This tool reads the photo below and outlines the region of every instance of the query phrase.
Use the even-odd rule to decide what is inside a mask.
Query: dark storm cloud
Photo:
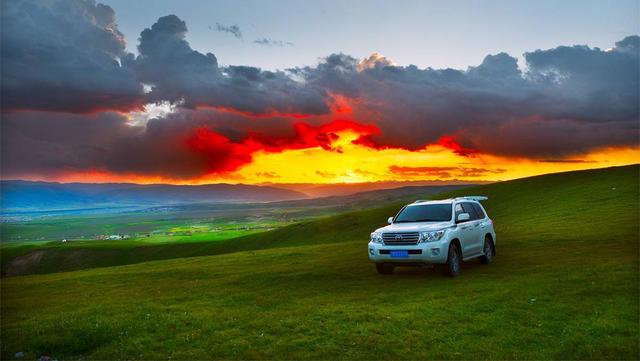
[[[524,74],[518,69],[516,59],[504,53],[487,56],[480,65],[466,70],[419,68],[413,66],[401,67],[381,64],[358,71],[358,60],[343,54],[332,54],[317,66],[296,69],[310,84],[360,100],[355,108],[356,118],[375,123],[383,131],[361,143],[382,148],[389,146],[416,149],[436,142],[444,135],[451,135],[466,147],[478,149],[482,152],[504,155],[538,157],[559,156],[581,153],[597,147],[637,144],[638,135],[639,61],[637,36],[631,36],[617,43],[610,52],[584,46],[563,47],[526,53],[527,70]]]
[[[3,177],[13,177],[22,175],[45,174],[50,176],[71,170],[87,170],[102,166],[112,158],[113,146],[112,141],[132,135],[132,129],[126,125],[124,116],[114,113],[101,113],[93,115],[84,115],[64,113],[51,113],[27,111],[3,114],[1,136]]]
[[[141,82],[152,86],[149,100],[158,101],[168,100],[172,102],[181,103],[185,107],[209,106],[214,107],[227,107],[250,113],[308,113],[313,114],[326,113],[328,110],[325,90],[318,88],[312,88],[295,81],[283,71],[264,71],[258,68],[246,66],[237,66],[219,67],[216,57],[211,53],[204,54],[192,49],[185,39],[187,28],[185,23],[173,14],[161,18],[150,28],[143,30],[138,47],[140,54],[132,65],[137,71]]]
[[[242,33],[240,27],[236,24],[228,26],[223,25],[219,23],[216,23],[215,28],[216,31],[230,34],[239,39],[242,39]]]
[[[95,115],[86,115],[62,113],[44,114],[40,112],[17,112],[3,116],[2,149],[3,177],[8,178],[27,175],[44,174],[50,177],[74,171],[102,171],[116,173],[161,176],[176,179],[186,179],[203,175],[210,170],[211,160],[205,155],[189,146],[187,139],[193,136],[197,121],[172,121],[165,119],[154,119],[144,126],[129,126],[125,117],[116,113],[102,113]],[[214,157],[216,166],[225,169],[237,165],[238,159],[245,164],[250,154],[241,144],[221,137],[224,142],[220,142]]]
[[[550,109],[553,116],[560,118],[600,121],[634,121],[638,119],[640,76],[638,46],[639,36],[630,36],[616,43],[616,47],[609,51],[583,46],[561,46],[554,49],[525,53],[525,58],[530,69],[529,76],[532,80],[545,87],[548,96],[557,96],[560,102]]]
[[[54,2],[17,0],[1,2],[2,44],[2,110],[31,109],[77,112],[114,109],[127,110],[142,105],[142,86],[137,82],[131,69],[119,65],[119,59],[124,57],[125,39],[116,27],[114,11],[110,7],[90,1],[74,0]]]

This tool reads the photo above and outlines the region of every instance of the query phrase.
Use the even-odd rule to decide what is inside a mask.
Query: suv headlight
[[[419,241],[419,242],[423,243],[424,242],[432,242],[439,241],[444,236],[445,232],[445,230],[441,230],[437,231],[426,231],[420,232]]]
[[[375,243],[383,243],[382,234],[381,232],[374,232],[372,233],[371,234],[371,241]]]

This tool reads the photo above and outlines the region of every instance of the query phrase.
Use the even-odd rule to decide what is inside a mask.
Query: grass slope
[[[249,251],[223,255],[169,260],[74,272],[6,278],[2,280],[2,359],[9,359],[18,351],[33,359],[44,354],[60,358],[181,359],[235,358],[248,359],[466,359],[489,358],[512,359],[638,359],[638,296],[638,178],[638,166],[549,175],[489,185],[462,192],[489,195],[486,207],[498,227],[497,261],[487,266],[466,262],[461,278],[447,279],[428,269],[403,269],[388,277],[378,276],[366,257],[367,234],[396,210],[397,205],[310,222],[236,240],[226,252],[256,248]]]

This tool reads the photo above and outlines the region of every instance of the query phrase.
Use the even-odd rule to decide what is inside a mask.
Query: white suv
[[[433,201],[416,201],[403,207],[396,216],[388,219],[388,225],[373,232],[368,247],[369,259],[376,263],[377,271],[382,274],[391,274],[395,266],[419,266],[433,264],[445,264],[446,274],[453,277],[459,274],[462,262],[479,256],[481,263],[489,263],[494,259],[496,236],[492,222],[479,202],[488,198],[475,195],[450,199]]]

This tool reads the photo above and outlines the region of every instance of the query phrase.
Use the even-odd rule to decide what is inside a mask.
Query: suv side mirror
[[[387,221],[389,223],[387,224],[392,224],[393,222],[393,218],[395,217],[389,217]]]
[[[457,216],[456,223],[459,223],[467,221],[470,219],[470,215],[467,213],[462,213]]]

